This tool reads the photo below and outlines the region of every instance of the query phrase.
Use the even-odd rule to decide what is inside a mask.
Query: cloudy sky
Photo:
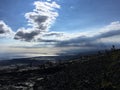
[[[119,47],[120,37],[120,1],[118,0],[0,0],[0,48],[1,46],[0,55],[0,59],[4,58],[23,57],[42,56],[55,55],[74,54],[78,52],[81,52],[93,50],[98,50],[110,48],[113,44]]]

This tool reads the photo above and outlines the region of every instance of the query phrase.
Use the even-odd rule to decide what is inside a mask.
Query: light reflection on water
[[[36,54],[26,53],[20,54],[22,53],[0,53],[0,60],[4,60],[8,59],[6,60],[11,59],[20,58],[33,57],[41,56],[45,56],[45,54]]]

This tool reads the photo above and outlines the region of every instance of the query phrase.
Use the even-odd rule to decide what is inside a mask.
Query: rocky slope
[[[24,70],[16,70],[9,72],[0,72],[0,90],[120,90],[120,50],[118,49],[119,50],[114,50],[103,52],[105,53],[100,53],[92,55],[84,56],[62,63],[56,64],[52,64],[48,63],[48,65],[44,65],[34,69]]]

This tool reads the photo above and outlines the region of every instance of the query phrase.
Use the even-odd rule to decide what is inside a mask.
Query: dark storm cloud
[[[104,45],[103,43],[99,43],[97,42],[101,40],[100,39],[108,38],[114,36],[120,35],[120,30],[110,30],[112,31],[103,32],[98,34],[91,37],[85,36],[81,36],[67,40],[63,41],[58,43],[57,46],[96,46],[98,45],[103,46],[101,45],[105,46]]]
[[[0,24],[0,34],[2,34],[10,31],[3,29],[4,25],[3,27],[3,24]]]
[[[54,40],[50,39],[52,40],[44,39],[37,39],[38,42],[42,42],[49,43],[55,42],[59,42],[59,40]]]
[[[56,32],[47,32],[49,33],[44,33],[42,36],[42,38],[37,38],[37,41],[40,42],[51,43],[49,44],[53,43],[57,43],[61,41],[62,40],[58,39],[64,36],[64,33]]]
[[[12,31],[10,27],[6,25],[3,21],[0,21],[0,34],[7,34],[12,33]]]
[[[48,28],[47,24],[45,24],[49,17],[44,15],[37,14],[30,12],[31,13],[27,13],[26,16],[26,17],[29,21],[31,26],[35,28],[40,30],[41,33],[43,30],[43,32],[46,31],[47,27]]]
[[[36,31],[28,31],[20,30],[15,34],[14,39],[19,40],[25,41],[29,41],[33,40],[34,37],[39,34],[39,31],[34,30]]]
[[[118,30],[113,30],[99,34],[100,35],[96,36],[95,37],[99,39],[100,38],[106,38],[118,35],[120,35],[120,29]]]
[[[63,36],[63,33],[57,32],[50,32],[43,35],[44,36],[52,36],[59,37]]]
[[[37,15],[29,15],[29,18],[33,19],[34,21],[35,22],[39,24],[40,24],[46,21],[48,18],[47,16]]]
[[[9,26],[5,24],[5,22],[0,20],[0,38],[13,38],[14,34],[14,33],[10,27]]]

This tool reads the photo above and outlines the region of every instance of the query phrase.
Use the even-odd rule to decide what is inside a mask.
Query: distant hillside
[[[65,68],[60,72],[58,72],[45,80],[36,82],[36,87],[40,87],[42,85],[43,90],[120,90],[120,50],[113,50],[111,51],[107,51],[104,53],[100,53],[90,56],[85,57],[87,60],[81,62],[78,58],[78,60],[73,60],[69,63],[67,64],[66,68]],[[38,90],[40,89],[35,89]]]
[[[120,90],[120,50],[118,49],[110,49],[112,50],[101,52],[99,52],[95,54],[83,56],[80,56],[78,55],[72,59],[65,62],[53,63],[54,64],[50,63],[44,64],[39,67],[36,69],[30,69],[22,70],[19,68],[20,69],[11,70],[10,72],[6,71],[0,73],[0,89],[3,90]]]
[[[49,61],[53,61],[56,62],[69,60],[75,56],[41,56],[39,57],[25,58],[14,59],[8,60],[0,60],[0,66],[6,66],[11,65],[15,65],[19,64],[17,65],[22,64],[26,64],[24,65],[32,63],[34,65],[44,64]]]

